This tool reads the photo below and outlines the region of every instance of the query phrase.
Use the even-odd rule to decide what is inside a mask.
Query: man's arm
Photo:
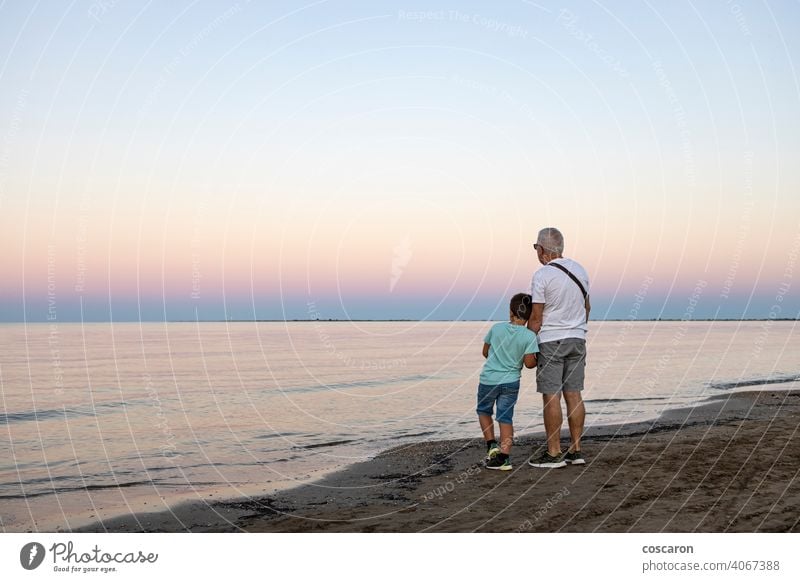
[[[523,362],[525,367],[529,369],[535,368],[537,364],[537,357],[535,353],[525,354]]]
[[[590,300],[588,295],[587,294],[585,301],[586,321],[588,322],[591,309]]]
[[[528,322],[527,327],[533,332],[538,334],[542,326],[544,303],[532,303],[532,314]]]
[[[482,350],[483,356],[484,358],[488,358],[489,353],[490,345],[489,343],[484,343],[483,348],[483,352]]]

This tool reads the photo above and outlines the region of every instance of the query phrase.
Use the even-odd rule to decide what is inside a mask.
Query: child
[[[536,336],[526,325],[532,313],[532,300],[530,294],[518,293],[510,301],[510,321],[495,323],[484,338],[483,355],[486,359],[480,377],[477,399],[477,412],[480,425],[487,446],[486,469],[507,471],[513,469],[509,458],[513,437],[513,411],[517,401],[520,382],[521,369],[524,362],[525,368],[534,368],[537,362],[535,354],[539,351]],[[500,429],[500,446],[496,443],[492,415],[496,403],[496,416]]]

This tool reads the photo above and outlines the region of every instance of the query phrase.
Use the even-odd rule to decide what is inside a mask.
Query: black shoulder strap
[[[585,301],[588,294],[583,285],[575,275],[562,265],[551,261],[547,263],[548,266],[552,266],[557,268],[562,271],[566,274],[577,284],[580,289]]]

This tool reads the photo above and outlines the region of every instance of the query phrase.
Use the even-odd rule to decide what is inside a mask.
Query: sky
[[[800,5],[796,2],[349,2],[156,2],[76,1],[2,2],[0,19],[0,322],[33,322],[244,319],[504,319],[510,296],[527,289],[538,264],[532,246],[540,227],[558,226],[566,238],[565,255],[583,263],[590,275],[594,319],[797,318],[800,314],[800,86],[798,75]]]

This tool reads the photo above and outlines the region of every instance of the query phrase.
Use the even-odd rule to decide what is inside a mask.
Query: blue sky
[[[800,313],[795,277],[800,231],[800,170],[796,164],[800,131],[800,86],[797,73],[799,5],[794,3],[381,2],[5,2],[0,8],[0,205],[2,212],[5,280],[0,287],[0,321],[45,321],[54,302],[60,319],[306,318],[310,301],[330,318],[489,318],[501,315],[509,294],[526,288],[536,264],[529,247],[539,227],[559,225],[567,236],[567,254],[582,261],[591,273],[596,316],[625,318],[644,280],[653,279],[639,317],[681,317],[699,281],[705,283],[695,317],[770,317],[778,300],[781,318]]]

